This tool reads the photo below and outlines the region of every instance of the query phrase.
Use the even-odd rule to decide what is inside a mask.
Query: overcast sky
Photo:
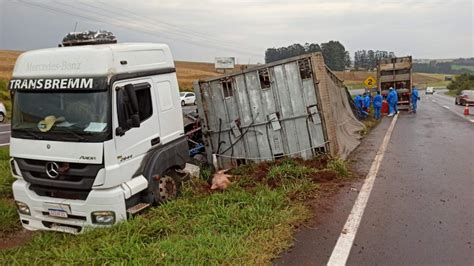
[[[265,48],[285,46],[295,43],[319,43],[331,40],[340,40],[353,57],[354,50],[366,49],[394,51],[398,55],[412,55],[416,58],[445,58],[474,57],[474,35],[473,0],[394,0],[390,1],[364,0],[295,0],[291,1],[271,0],[168,0],[141,1],[123,0],[100,1],[86,0],[75,1],[55,0],[0,0],[0,49],[25,50],[56,46],[68,32],[73,31],[77,23],[77,31],[103,29],[113,31],[120,42],[162,42],[170,45],[175,58],[179,60],[200,61],[212,61],[217,56],[236,56],[238,63],[249,63],[263,62]]]

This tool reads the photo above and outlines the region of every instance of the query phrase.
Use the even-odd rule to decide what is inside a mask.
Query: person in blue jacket
[[[396,115],[397,113],[398,115],[398,96],[397,89],[395,88],[393,90],[394,100],[393,107]]]
[[[417,101],[420,100],[419,93],[417,88],[413,86],[412,91],[411,97],[412,103],[412,112],[415,113],[416,113],[417,107]]]
[[[370,110],[371,100],[370,93],[366,93],[365,97],[364,98],[364,108],[366,111],[367,112],[371,111]]]
[[[374,97],[373,101],[374,113],[375,119],[378,120],[381,118],[381,110],[382,106],[383,98],[380,94],[380,91],[377,91],[377,93]]]
[[[396,104],[397,106],[398,98],[397,93],[395,89],[392,87],[390,87],[389,92],[387,96],[387,101],[389,105],[389,115],[387,116],[393,116],[397,111]]]
[[[357,108],[361,113],[361,114],[364,119],[367,115],[367,113],[363,110],[364,106],[363,99],[361,96],[362,95],[358,95],[354,98],[354,102]]]

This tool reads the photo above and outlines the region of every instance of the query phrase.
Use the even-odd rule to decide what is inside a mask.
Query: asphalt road
[[[0,124],[0,147],[2,146],[6,146],[9,144],[10,140],[10,124]]]
[[[474,265],[474,123],[460,115],[460,109],[454,106],[454,100],[441,95],[422,96],[417,115],[402,113],[399,117],[377,176],[347,261],[347,265]],[[332,210],[327,214],[322,215],[317,226],[304,229],[297,234],[295,247],[274,263],[280,265],[323,265],[327,263],[356,197],[357,192],[350,192],[360,188],[360,183],[355,183],[353,189],[344,188],[333,201]],[[366,157],[374,158],[374,152],[379,146],[391,118],[384,118],[383,122],[378,126],[356,151],[353,158],[362,170],[367,170],[370,164]]]

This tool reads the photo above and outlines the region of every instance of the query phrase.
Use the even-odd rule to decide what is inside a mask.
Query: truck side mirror
[[[138,115],[139,111],[138,101],[134,87],[132,84],[128,84],[124,87],[128,97],[130,105],[132,109],[132,116],[134,115]]]
[[[134,127],[140,127],[140,121],[139,114],[137,113],[132,115],[131,116],[130,118],[131,122],[131,126]]]
[[[117,102],[118,110],[119,127],[116,128],[115,132],[117,136],[122,136],[131,128],[136,127],[140,127],[140,123],[139,108],[138,101],[134,85],[132,84],[128,84],[123,87],[117,87]]]

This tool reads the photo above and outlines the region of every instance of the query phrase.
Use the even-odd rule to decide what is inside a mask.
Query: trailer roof
[[[272,67],[279,65],[285,64],[289,62],[297,61],[306,58],[310,58],[312,55],[317,54],[323,54],[320,52],[313,52],[315,53],[310,53],[306,54],[276,61],[270,63],[257,65],[243,69],[240,71],[222,75],[220,76],[207,78],[205,79],[199,80],[199,82],[208,82],[217,80],[224,79],[243,74],[256,71],[257,70],[264,69]]]

